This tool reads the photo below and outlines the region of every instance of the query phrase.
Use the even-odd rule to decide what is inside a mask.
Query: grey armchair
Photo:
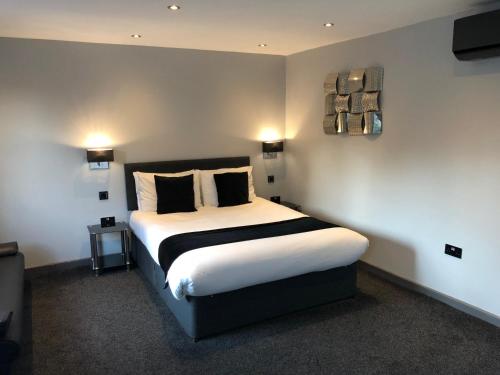
[[[0,373],[8,373],[12,363],[16,358],[21,348],[23,315],[24,281],[24,258],[23,254],[19,252],[17,242],[0,244],[0,311],[5,312],[12,312],[10,323],[4,335],[0,339]]]

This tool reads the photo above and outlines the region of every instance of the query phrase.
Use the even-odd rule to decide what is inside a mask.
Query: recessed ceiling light
[[[140,38],[143,36],[139,34],[132,34],[131,37],[134,38]]]
[[[259,46],[257,47],[267,47],[267,44],[263,43],[261,43],[257,45]]]
[[[169,4],[168,9],[174,11],[180,10],[180,6],[179,6],[175,4],[171,5],[170,6]]]
[[[330,22],[328,22],[324,24],[324,27],[328,27],[327,28],[335,26],[334,25],[334,23]]]

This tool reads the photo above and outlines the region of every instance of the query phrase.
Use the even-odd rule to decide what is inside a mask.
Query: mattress
[[[349,229],[337,227],[315,231],[206,247],[188,251],[177,258],[169,269],[166,280],[174,297],[180,299],[187,295],[202,296],[216,294],[300,275],[349,265],[357,261],[367,249],[368,241],[365,237]],[[153,259],[158,264],[158,250],[161,242],[166,238],[177,234],[216,229],[276,222],[305,217],[306,215],[258,197],[252,203],[231,207],[201,207],[195,212],[158,215],[154,212],[133,211],[130,218],[130,227],[145,246]]]

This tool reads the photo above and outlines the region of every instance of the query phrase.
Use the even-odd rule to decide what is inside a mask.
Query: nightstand
[[[124,266],[129,270],[131,265],[130,256],[130,228],[126,222],[117,222],[115,226],[109,227],[101,227],[101,225],[91,225],[87,226],[90,237],[91,251],[92,269],[95,273],[97,277],[103,269]],[[107,255],[103,256],[99,255],[99,247],[98,245],[97,236],[109,233],[116,233],[120,231],[121,237],[121,253]]]
[[[295,204],[291,202],[285,201],[281,201],[280,204],[287,207],[297,211],[300,212],[302,212],[302,209],[300,205]]]

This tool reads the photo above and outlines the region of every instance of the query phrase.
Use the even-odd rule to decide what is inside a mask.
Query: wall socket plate
[[[462,257],[462,248],[457,247],[449,244],[445,244],[445,254],[461,259]]]
[[[102,200],[108,200],[109,198],[109,196],[108,191],[103,191],[99,192],[99,199]]]
[[[275,181],[274,175],[270,175],[269,177],[268,175],[268,184],[273,184]]]

